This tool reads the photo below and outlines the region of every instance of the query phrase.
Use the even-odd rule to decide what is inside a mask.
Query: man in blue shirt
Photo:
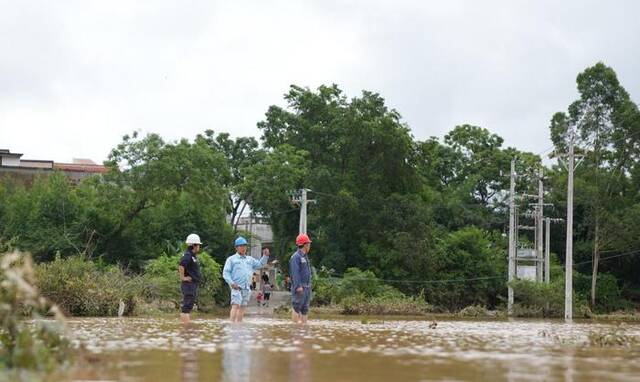
[[[255,271],[266,266],[269,258],[269,255],[263,255],[259,261],[250,256],[246,256],[247,248],[247,243],[246,239],[242,237],[238,237],[235,241],[236,252],[237,253],[227,258],[223,270],[223,277],[229,286],[231,293],[231,305],[230,320],[233,322],[242,322],[246,306],[248,305],[251,292],[250,288],[252,276]]]
[[[197,255],[200,250],[202,244],[197,234],[189,234],[186,240],[188,247],[180,261],[178,267],[181,283],[181,289],[183,296],[183,301],[181,309],[181,319],[184,324],[190,323],[190,314],[196,301],[198,285],[201,279],[201,273],[197,259]]]
[[[310,261],[308,255],[311,245],[311,241],[307,234],[301,233],[296,239],[296,244],[298,249],[292,256],[289,263],[289,269],[292,281],[291,287],[292,297],[292,320],[297,323],[306,324],[311,296],[311,290],[312,274]]]

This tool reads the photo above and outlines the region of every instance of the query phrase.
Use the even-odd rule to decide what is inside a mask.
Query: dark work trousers
[[[181,287],[182,292],[183,296],[183,301],[181,311],[183,313],[191,313],[196,300],[198,287],[197,283],[189,282],[182,282]]]

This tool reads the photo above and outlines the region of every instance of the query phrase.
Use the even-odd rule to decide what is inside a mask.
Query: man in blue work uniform
[[[254,272],[266,266],[269,258],[269,255],[263,255],[259,261],[252,257],[246,255],[247,249],[247,243],[246,239],[242,237],[238,237],[235,241],[236,253],[227,258],[223,270],[223,277],[229,286],[231,294],[231,305],[230,320],[233,322],[242,322],[246,307],[249,303],[251,292],[250,286],[252,277]]]
[[[184,324],[190,323],[190,314],[196,301],[198,285],[201,279],[201,275],[199,265],[197,261],[197,255],[201,248],[202,242],[197,234],[189,234],[186,240],[188,247],[180,261],[179,266],[179,272],[181,283],[181,288],[183,296],[183,300],[181,310],[181,319]]]
[[[292,320],[297,323],[306,324],[311,296],[311,290],[312,274],[310,261],[308,255],[311,245],[311,241],[307,234],[301,233],[296,239],[296,244],[298,249],[292,256],[289,263],[289,269],[292,282],[291,288],[292,296]]]

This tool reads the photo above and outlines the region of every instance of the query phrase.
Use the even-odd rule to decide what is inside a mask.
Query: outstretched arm
[[[267,265],[269,257],[268,255],[263,255],[259,260],[252,258],[253,260],[253,269],[256,270],[263,268]]]

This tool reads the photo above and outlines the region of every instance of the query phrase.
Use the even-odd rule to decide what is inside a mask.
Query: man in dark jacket
[[[292,256],[289,263],[289,268],[292,281],[291,287],[292,299],[292,320],[297,323],[306,324],[311,296],[311,290],[312,274],[310,261],[308,255],[310,250],[311,242],[307,234],[301,233],[296,239],[296,244],[298,249]]]
[[[179,272],[181,283],[181,289],[183,296],[183,300],[181,310],[181,319],[184,325],[190,323],[190,314],[196,301],[198,285],[201,280],[201,273],[197,259],[197,255],[201,248],[202,242],[197,234],[189,234],[186,240],[188,247],[180,261],[179,266]]]

